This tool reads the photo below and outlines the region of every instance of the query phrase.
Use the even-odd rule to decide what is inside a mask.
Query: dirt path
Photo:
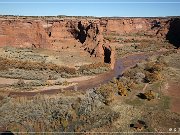
[[[78,84],[74,86],[70,86],[66,88],[63,89],[66,90],[84,90],[96,87],[100,85],[100,84],[104,84],[111,80],[113,77],[117,77],[121,76],[124,71],[128,68],[133,66],[137,63],[140,62],[153,55],[155,55],[155,53],[149,53],[147,54],[141,53],[137,54],[134,54],[118,59],[115,64],[114,69],[110,71],[99,75],[93,78],[86,80],[78,82],[74,82]],[[47,89],[49,90],[45,90],[37,92],[11,92],[10,91],[9,96],[13,97],[22,96],[33,96],[37,94],[56,94],[61,91],[59,90],[61,89]],[[158,53],[159,55],[159,52]],[[125,63],[127,64],[124,64]]]
[[[167,92],[169,93],[167,93],[170,98],[171,98],[170,107],[171,111],[174,112],[179,113],[180,115],[180,104],[179,106],[180,102],[180,83],[176,82],[169,82],[168,85]]]
[[[63,81],[71,82],[75,83],[73,82],[78,82],[91,79],[91,78],[95,78],[97,76],[78,76],[80,77],[66,78],[62,78]],[[20,79],[16,79],[6,78],[0,77],[0,85],[13,85],[13,84],[18,82],[19,80]],[[34,81],[37,81],[35,80],[25,80],[23,79],[24,82],[27,83]],[[50,83],[54,83],[58,80],[46,80],[49,81]]]
[[[147,83],[146,83],[142,91],[144,93],[148,85]]]

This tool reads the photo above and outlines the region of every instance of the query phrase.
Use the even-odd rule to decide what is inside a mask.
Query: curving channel
[[[91,79],[78,82],[75,81],[77,90],[84,90],[96,87],[102,84],[104,84],[111,80],[112,80],[112,78],[116,77],[116,78],[121,76],[124,71],[128,68],[133,66],[139,62],[146,59],[151,56],[155,54],[153,53],[144,54],[146,53],[141,53],[139,54],[134,54],[121,58],[117,59],[115,63],[114,69],[108,72],[101,74],[94,78],[91,78]],[[35,96],[37,94],[56,94],[60,92],[60,89],[49,89],[51,90],[47,90],[32,92],[11,92],[10,91],[9,96],[13,97],[26,96]],[[64,90],[74,90],[74,86],[70,86],[63,89]]]

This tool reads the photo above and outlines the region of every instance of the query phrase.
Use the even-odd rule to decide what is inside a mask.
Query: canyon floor
[[[1,131],[10,131],[15,133],[24,132],[30,133],[33,132],[51,132],[96,132],[131,132],[135,133],[142,132],[168,132],[172,129],[173,130],[178,129],[180,124],[179,95],[180,68],[179,65],[179,50],[169,50],[164,48],[162,52],[156,53],[140,51],[132,52],[123,56],[117,56],[117,59],[122,59],[121,64],[125,67],[121,79],[112,78],[111,76],[99,78],[100,79],[106,79],[109,77],[110,82],[104,81],[101,86],[97,86],[94,88],[89,88],[81,90],[80,87],[76,87],[78,83],[82,82],[89,86],[93,85],[93,81],[89,85],[90,80],[96,79],[99,76],[109,73],[113,74],[110,69],[103,73],[84,74],[66,76],[50,79],[39,78],[39,80],[33,79],[42,74],[32,75],[28,74],[28,79],[26,72],[23,73],[21,68],[16,75],[15,69],[10,73],[6,70],[1,71],[1,73],[7,72],[5,74],[1,74],[0,82],[1,116]],[[141,76],[136,75],[143,70],[135,68],[145,68],[146,63],[151,63],[158,60],[157,59],[167,63],[161,72],[163,79],[153,81],[153,82],[137,82],[138,76],[141,81]],[[149,92],[147,91],[152,90],[155,94],[155,98],[149,101],[145,98],[137,97],[141,93]],[[122,84],[127,89],[127,96],[124,96],[119,93],[121,89],[117,87],[116,81],[124,83]],[[54,52],[47,54],[48,50],[37,51],[39,56],[43,55],[47,55],[52,59]],[[1,50],[1,57],[7,57],[6,53],[2,47]],[[75,62],[66,63],[72,66],[76,64],[75,68],[78,69],[79,64]],[[85,64],[94,62],[93,59],[89,57],[84,63]],[[139,121],[145,123],[145,125],[141,124],[137,127],[131,127],[132,124],[136,125]],[[52,91],[55,89],[50,95],[43,91]],[[143,58],[136,61],[138,55]],[[128,85],[133,80],[132,86]],[[12,58],[9,59],[20,59],[16,57]],[[49,73],[48,75],[54,75],[54,73]],[[115,72],[120,72],[117,68]],[[54,62],[56,59],[57,55],[55,55]],[[32,93],[35,92],[33,96],[29,93]],[[21,51],[25,49],[17,49]],[[97,58],[95,62],[99,62]],[[57,64],[61,65],[61,61]],[[146,56],[149,53],[152,55]],[[24,77],[20,74],[25,74]],[[129,71],[131,73],[125,73]],[[26,94],[23,96],[23,92]]]
[[[109,133],[136,134],[143,134],[147,133],[158,134],[169,134],[173,133],[178,134],[180,131],[180,91],[179,87],[180,77],[180,51],[177,45],[173,44],[161,37],[145,34],[141,31],[141,33],[126,33],[137,22],[136,18],[133,24],[123,28],[125,34],[120,34],[113,31],[109,33],[99,33],[100,29],[96,23],[79,22],[77,29],[71,20],[65,26],[63,21],[55,21],[52,28],[56,34],[52,39],[53,32],[48,31],[49,40],[56,48],[45,48],[32,45],[23,47],[16,44],[21,43],[27,38],[19,39],[19,42],[14,41],[15,46],[11,45],[0,46],[0,132],[4,133],[25,134],[59,134],[66,133],[70,134],[75,133],[83,134],[102,133],[111,134]],[[162,32],[167,24],[162,18],[162,26],[149,29],[142,24],[143,28],[145,27],[147,31],[158,33],[163,36]],[[23,25],[28,28],[32,25],[37,26],[33,22],[27,22]],[[55,37],[58,35],[59,29],[63,29],[60,37]],[[66,37],[71,39],[73,34],[76,36],[71,40],[66,41]],[[66,30],[68,27],[75,29],[74,31]],[[44,32],[38,25],[38,31]],[[129,21],[128,19],[122,24],[124,25]],[[72,35],[65,35],[70,31]],[[62,43],[62,35],[65,36]],[[115,24],[114,20],[109,21]],[[105,25],[102,20],[101,25]],[[75,32],[79,32],[77,37]],[[54,38],[58,38],[61,40],[55,40]],[[138,22],[137,28],[140,27]],[[112,25],[109,29],[113,29]],[[31,38],[31,33],[28,38]]]

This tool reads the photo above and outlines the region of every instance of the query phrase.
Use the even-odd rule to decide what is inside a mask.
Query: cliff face
[[[10,19],[0,17],[0,46],[8,46],[25,47],[44,48],[56,50],[60,50],[66,47],[73,46],[77,46],[82,48],[86,51],[90,53],[91,56],[100,57],[104,58],[104,62],[108,63],[113,62],[113,58],[112,53],[114,56],[113,48],[110,44],[111,41],[105,39],[103,35],[109,35],[116,34],[120,36],[131,34],[136,34],[147,35],[157,40],[164,40],[168,39],[172,44],[179,46],[180,29],[180,19],[162,18],[131,18],[113,19],[109,18],[91,19],[76,19],[78,18],[70,19],[44,19],[40,18],[32,19],[28,19],[28,17],[25,19],[10,18]]]
[[[1,20],[0,23],[0,46],[8,46],[25,47],[33,47],[31,46],[37,47],[41,47],[43,48],[49,45],[48,37],[46,33],[44,28],[42,27],[41,23],[32,21],[13,20]]]
[[[175,19],[171,19],[171,20],[168,26],[169,26],[168,29],[168,33],[166,35],[167,40],[169,40],[169,42],[173,44],[177,47],[179,48],[180,46],[180,19],[176,18]]]

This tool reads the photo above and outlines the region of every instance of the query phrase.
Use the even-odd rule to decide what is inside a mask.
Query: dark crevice
[[[90,54],[90,55],[94,54],[95,50],[96,49],[93,49]]]
[[[78,22],[78,26],[79,32],[77,37],[82,44],[85,42],[87,35],[87,31],[83,25],[82,26],[81,22],[82,21]]]
[[[106,47],[104,47],[104,62],[107,63],[111,63],[111,50]]]
[[[91,24],[86,27],[84,27],[82,23],[80,22],[82,21],[78,22],[78,30],[76,30],[72,32],[71,32],[76,38],[77,39],[83,44],[86,40],[87,36],[88,38],[89,36],[87,33],[87,31],[92,27],[92,23],[89,23]]]
[[[152,25],[151,29],[152,29],[156,28],[161,27],[161,23],[156,20],[154,20],[152,21]]]
[[[97,27],[96,32],[96,34],[99,34],[99,29]]]
[[[51,32],[50,33],[49,31],[48,36],[51,37]]]
[[[88,31],[92,26],[92,24],[90,24],[90,25],[86,27],[86,31]]]
[[[179,48],[180,46],[180,19],[179,18],[175,18],[170,21],[170,25],[169,30],[166,36],[166,38],[169,42],[170,43],[174,45],[175,47]]]

